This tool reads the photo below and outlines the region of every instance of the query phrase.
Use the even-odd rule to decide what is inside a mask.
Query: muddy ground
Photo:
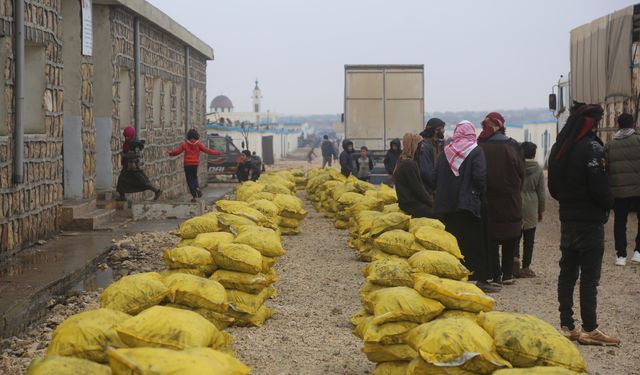
[[[347,232],[335,229],[329,221],[308,206],[311,215],[303,221],[301,236],[283,238],[287,253],[276,266],[281,279],[277,286],[280,296],[268,303],[275,308],[276,314],[262,328],[231,328],[238,357],[253,368],[253,374],[368,374],[374,367],[360,351],[361,343],[351,332],[349,317],[360,308],[358,289],[363,279],[360,269],[365,265],[356,260],[355,253],[346,246]],[[640,264],[615,267],[611,222],[606,229],[606,250],[599,296],[599,319],[601,327],[605,332],[619,336],[623,342],[619,348],[579,347],[593,374],[640,374]],[[498,310],[532,313],[558,327],[556,292],[559,254],[559,226],[556,203],[550,200],[545,218],[539,227],[532,268],[538,273],[538,278],[522,280],[495,295]],[[52,301],[48,317],[21,336],[9,339],[9,348],[0,353],[0,374],[21,375],[33,357],[44,353],[52,331],[65,318],[74,313],[97,306],[98,292],[84,292],[62,301]],[[125,273],[156,270],[162,267],[161,251],[176,240],[169,233],[161,232],[118,239],[110,262],[127,266]],[[630,218],[629,234],[635,236],[637,221]],[[290,162],[287,167],[300,166],[302,163]]]

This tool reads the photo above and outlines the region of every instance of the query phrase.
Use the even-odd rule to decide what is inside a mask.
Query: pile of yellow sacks
[[[365,281],[360,290],[360,295],[364,308],[353,316],[354,334],[364,341],[363,351],[369,360],[377,364],[373,374],[382,375],[409,374],[457,375],[476,374],[578,374],[587,372],[587,366],[575,346],[547,323],[530,315],[499,312],[492,311],[496,302],[467,280],[471,273],[461,262],[463,258],[456,240],[438,220],[423,218],[413,219],[399,209],[393,189],[383,186],[377,187],[367,183],[344,177],[332,169],[317,169],[310,172],[307,184],[307,193],[315,208],[333,220],[336,227],[349,229],[349,246],[357,250],[361,260],[371,262],[362,270]]]

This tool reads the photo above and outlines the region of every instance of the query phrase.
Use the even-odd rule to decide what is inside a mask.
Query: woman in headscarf
[[[436,193],[435,210],[445,225],[448,232],[455,235],[464,258],[464,265],[473,273],[470,279],[477,281],[477,286],[486,292],[498,292],[500,288],[488,283],[489,275],[489,250],[486,235],[486,225],[483,219],[483,206],[482,202],[486,189],[486,163],[483,151],[476,142],[476,133],[474,125],[468,121],[462,121],[456,125],[453,137],[449,143],[444,147],[444,157],[439,158],[436,167],[436,178],[437,186]]]
[[[406,133],[402,139],[403,147],[402,152],[396,165],[393,176],[400,209],[414,217],[433,217],[433,198],[426,190],[420,177],[420,172],[417,160],[419,154],[422,137],[417,134]]]
[[[121,164],[122,168],[118,180],[116,189],[119,194],[118,200],[126,200],[125,193],[135,193],[150,190],[154,192],[154,200],[160,198],[161,190],[153,185],[142,169],[141,153],[144,148],[145,142],[136,138],[136,129],[130,126],[123,130],[123,135],[125,139],[122,147]]]

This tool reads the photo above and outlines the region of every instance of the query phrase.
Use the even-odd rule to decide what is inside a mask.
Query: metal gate
[[[264,164],[269,165],[273,165],[274,163],[274,159],[273,136],[263,136],[262,139],[262,159]]]

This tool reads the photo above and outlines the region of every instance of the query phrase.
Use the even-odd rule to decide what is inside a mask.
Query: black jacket
[[[568,156],[569,159],[565,173],[558,173],[553,170],[555,164],[551,162],[549,168],[548,186],[551,196],[559,201],[560,207],[559,212],[561,221],[568,222],[590,222],[605,223],[608,218],[608,211],[613,207],[613,196],[610,189],[609,180],[604,167],[604,151],[602,141],[594,134],[589,134],[575,145]],[[554,144],[550,154],[552,158],[557,152],[557,144]]]
[[[398,199],[399,206],[401,210],[415,217],[431,216],[434,204],[432,194],[428,193],[422,183],[418,163],[414,160],[399,160],[393,176],[395,183],[395,188]]]
[[[259,164],[254,160],[249,160],[239,164],[236,174],[239,182],[250,181],[248,180],[256,181],[259,177],[261,173],[261,169]]]
[[[471,151],[459,168],[459,176],[455,176],[451,170],[446,157],[440,157],[437,163],[436,181],[437,185],[435,207],[436,213],[441,214],[450,213],[462,210],[470,211],[474,216],[481,218],[481,200],[486,191],[486,160],[482,148],[478,147]]]
[[[332,142],[328,140],[324,140],[321,145],[321,151],[323,158],[328,158],[332,157],[335,153],[334,147]]]
[[[353,142],[349,140],[345,139],[342,144],[343,150],[339,157],[341,172],[344,176],[348,177],[352,174],[357,171],[356,167],[355,156],[355,151],[350,151],[352,152],[346,151],[349,145],[353,146]]]
[[[390,148],[387,152],[383,161],[386,172],[390,175],[393,174],[395,168],[398,160],[402,152],[401,149],[401,143],[400,139],[395,139],[391,141],[391,145],[395,144],[397,146],[397,150],[395,151]]]

